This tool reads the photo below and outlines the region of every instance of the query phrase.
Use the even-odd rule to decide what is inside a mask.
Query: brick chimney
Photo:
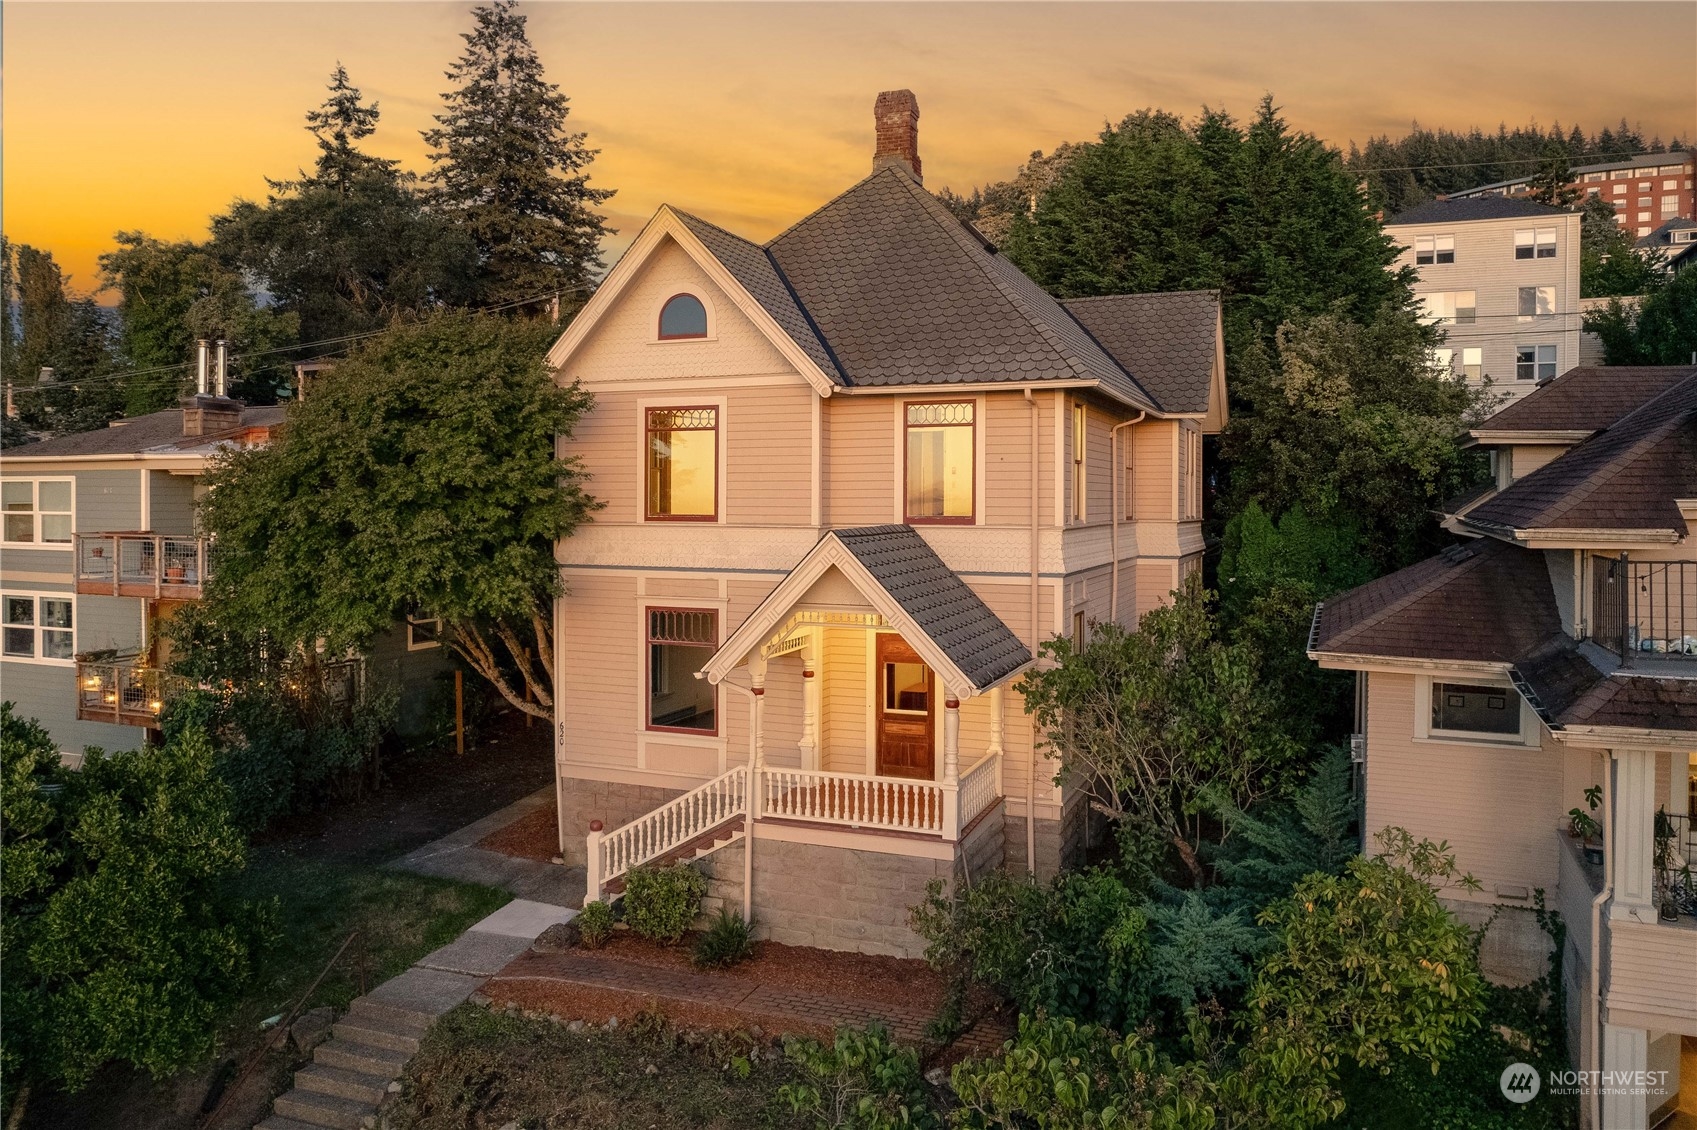
[[[919,110],[916,97],[911,91],[903,89],[878,93],[875,103],[876,143],[873,167],[874,171],[893,165],[905,169],[918,181],[923,182],[917,137]]]

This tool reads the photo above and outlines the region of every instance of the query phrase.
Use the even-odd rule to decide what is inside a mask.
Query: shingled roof
[[[1549,218],[1573,214],[1568,211],[1519,198],[1484,196],[1484,197],[1430,201],[1411,208],[1386,221],[1387,226],[1410,225],[1518,218]]]
[[[1133,295],[1118,295],[1062,300],[1062,304],[1127,371],[1169,412],[1200,413],[1207,412],[1216,352],[1216,333],[1220,316],[1220,294],[1216,289]]]
[[[1624,416],[1686,379],[1697,376],[1697,366],[1582,366],[1567,371],[1481,422],[1472,435],[1522,432],[1595,432],[1607,429]]]
[[[1562,638],[1562,626],[1542,554],[1500,542],[1479,540],[1452,547],[1432,558],[1365,584],[1317,607],[1309,652],[1509,664]]]
[[[225,436],[247,428],[274,427],[281,423],[286,410],[284,406],[244,407],[241,426],[226,433],[197,436],[183,436],[182,409],[168,409],[114,422],[105,428],[67,435],[7,450],[6,459],[58,459],[97,456],[157,454],[179,454],[214,445]]]
[[[1515,665],[1512,673],[1514,682],[1547,725],[1557,729],[1572,727],[1606,727],[1639,730],[1697,731],[1697,678],[1663,678],[1648,674],[1624,672],[1609,654],[1592,645],[1565,641]]]
[[[835,537],[863,565],[933,643],[939,646],[975,687],[986,688],[1007,677],[1031,661],[1031,653],[998,616],[941,559],[911,525],[884,525],[832,531],[827,537]]]
[[[1498,534],[1506,531],[1551,529],[1656,530],[1682,536],[1688,531],[1675,499],[1697,497],[1697,374],[1690,375],[1628,413],[1603,430],[1469,511],[1461,521],[1483,532]]]

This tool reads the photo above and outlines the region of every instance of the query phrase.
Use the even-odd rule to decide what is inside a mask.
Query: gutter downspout
[[[1034,397],[1032,387],[1023,388],[1024,399],[1029,407],[1031,460],[1030,477],[1030,569],[1029,580],[1031,653],[1034,663],[1038,653],[1040,600],[1039,589],[1040,545],[1039,483],[1040,462],[1040,409]],[[1028,760],[1026,788],[1026,856],[1028,873],[1035,877],[1035,793],[1037,745],[1034,725],[1032,748]]]
[[[1123,484],[1124,473],[1123,462],[1118,456],[1119,432],[1123,429],[1142,422],[1147,416],[1147,411],[1140,411],[1137,417],[1114,426],[1110,433],[1110,454],[1112,482],[1111,551],[1112,555],[1110,609],[1110,620],[1119,623],[1117,610],[1120,585],[1120,560],[1118,531],[1124,507],[1119,497]]]
[[[1588,996],[1588,1025],[1591,1038],[1591,1054],[1585,1069],[1600,1071],[1602,1042],[1601,1019],[1602,980],[1601,955],[1601,913],[1603,904],[1611,898],[1615,857],[1612,849],[1613,817],[1613,788],[1614,759],[1611,752],[1606,752],[1604,762],[1603,787],[1604,832],[1603,837],[1605,869],[1604,884],[1590,904],[1591,930],[1590,944],[1591,990]],[[1593,1088],[1589,1097],[1591,1110],[1591,1130],[1601,1130],[1601,1097],[1599,1088]]]

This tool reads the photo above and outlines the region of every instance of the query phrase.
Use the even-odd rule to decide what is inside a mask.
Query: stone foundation
[[[586,838],[591,820],[600,820],[609,831],[653,810],[679,795],[681,791],[634,784],[563,777],[558,779],[556,788],[565,831],[564,858],[566,866],[585,866],[587,862]]]

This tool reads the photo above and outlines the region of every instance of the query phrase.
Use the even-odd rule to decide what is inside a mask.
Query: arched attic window
[[[662,340],[671,340],[707,337],[707,311],[701,300],[692,294],[680,293],[669,299],[660,312],[658,337]]]

